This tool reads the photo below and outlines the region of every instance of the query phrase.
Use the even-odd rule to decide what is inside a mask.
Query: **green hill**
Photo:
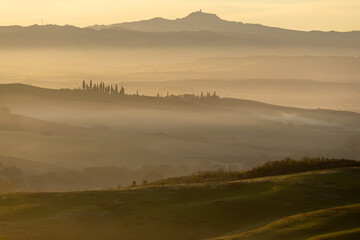
[[[320,239],[329,239],[333,236],[339,235],[356,236],[360,221],[360,167],[352,167],[269,177],[212,183],[203,183],[146,187],[127,188],[122,190],[42,193],[19,193],[0,196],[0,234],[7,239],[26,239],[31,240],[60,239],[177,239],[208,239],[236,234],[247,236],[250,232],[256,233],[267,239],[266,232],[272,229],[281,234],[282,239],[306,239],[314,236]]]
[[[302,239],[316,240],[325,239],[358,239],[360,236],[359,219],[360,221],[360,204],[352,204],[354,205],[349,205],[311,212],[283,218],[258,229],[243,233],[219,238],[216,239],[221,240],[257,240],[286,239],[293,239],[291,240]]]
[[[356,228],[354,229],[353,229],[337,232],[326,234],[321,235],[308,239],[311,240],[344,240],[359,239],[360,237],[360,228]]]

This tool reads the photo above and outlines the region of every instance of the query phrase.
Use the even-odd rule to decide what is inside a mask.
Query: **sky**
[[[345,31],[360,30],[360,0],[0,0],[0,25],[24,25],[43,24],[73,25],[83,27],[98,24],[107,24],[148,19],[156,17],[162,17],[170,19],[180,18],[200,9],[205,12],[214,13],[225,20],[238,21],[249,23],[257,23],[270,26],[301,30],[328,30]]]

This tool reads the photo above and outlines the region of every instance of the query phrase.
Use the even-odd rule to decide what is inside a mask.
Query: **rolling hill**
[[[225,182],[128,188],[122,190],[42,193],[17,193],[0,196],[0,218],[4,220],[0,226],[1,235],[8,239],[45,240],[51,238],[55,240],[66,239],[146,239],[209,239],[219,237],[223,239],[280,239],[288,240],[301,239],[336,239],[330,236],[353,236],[345,239],[354,239],[358,236],[359,220],[360,183],[358,177],[360,169],[355,167],[310,172],[291,175]]]
[[[121,166],[138,167],[143,164],[160,163],[167,163],[174,160],[172,157],[153,152],[128,143],[122,139],[117,138],[116,134],[112,135],[106,127],[97,126],[91,127],[81,127],[68,124],[47,121],[14,114],[4,114],[0,113],[0,150],[2,158],[0,156],[0,162],[11,165],[15,165],[24,169],[26,173],[42,172],[52,170],[64,168],[73,169],[81,169],[94,166]]]
[[[310,240],[333,239],[357,239],[360,235],[360,230],[358,222],[360,215],[360,204],[356,204],[352,205],[349,205],[316,211],[283,218],[258,229],[239,234],[218,238],[215,239],[220,240],[248,240],[252,239],[256,240],[283,239],[306,239]]]
[[[14,114],[0,117],[2,131],[0,135],[2,155],[53,164],[66,168],[72,166],[78,169],[96,165],[105,166],[130,164],[132,166],[155,163],[162,163],[179,165],[184,164],[194,169],[210,167],[217,164],[221,166],[233,165],[238,168],[249,168],[268,160],[281,159],[287,157],[300,158],[305,156],[356,159],[360,157],[359,113],[318,109],[304,109],[279,106],[241,99],[224,98],[203,100],[190,97],[161,98],[140,96],[125,96],[109,95],[92,91],[47,89],[18,84],[0,85],[0,103],[11,108]]]

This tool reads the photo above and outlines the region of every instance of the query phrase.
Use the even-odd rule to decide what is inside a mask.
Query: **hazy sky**
[[[25,25],[40,24],[43,18],[44,23],[66,25],[86,26],[96,24],[107,24],[159,17],[173,19],[184,16],[191,12],[201,9],[206,12],[215,13],[220,17],[227,20],[247,22],[303,30],[337,30],[341,31],[360,30],[360,0],[0,0],[0,25]]]

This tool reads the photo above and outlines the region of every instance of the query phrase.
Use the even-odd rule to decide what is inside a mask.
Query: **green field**
[[[223,237],[226,239],[335,239],[358,239],[360,223],[360,168],[353,167],[270,177],[225,182],[153,186],[104,191],[65,192],[43,193],[17,193],[0,196],[0,233],[8,240],[83,239],[208,239]]]

